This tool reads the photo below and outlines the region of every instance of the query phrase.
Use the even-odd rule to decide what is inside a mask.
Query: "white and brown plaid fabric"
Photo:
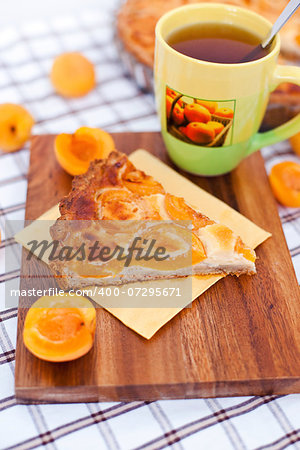
[[[13,154],[0,154],[0,225],[2,236],[0,250],[0,449],[29,449],[45,447],[50,450],[85,449],[158,449],[169,447],[176,449],[269,449],[300,448],[300,395],[183,400],[148,402],[43,405],[18,405],[14,397],[14,365],[17,319],[17,309],[5,309],[5,281],[19,276],[19,262],[6,274],[4,263],[5,247],[14,245],[12,237],[4,235],[6,219],[23,219],[26,194],[26,178],[29,156],[26,148]],[[81,125],[101,127],[109,131],[139,130],[159,130],[159,125],[152,96],[139,91],[134,82],[127,77],[119,60],[113,41],[113,11],[105,0],[101,2],[102,10],[83,11],[80,17],[70,16],[59,17],[50,22],[39,21],[16,28],[0,29],[0,103],[13,102],[22,104],[28,108],[36,119],[34,134],[72,132]],[[95,90],[83,99],[66,100],[54,94],[48,75],[54,56],[67,50],[77,50],[82,52],[95,63],[99,82]],[[297,275],[300,281],[300,210],[279,207],[279,211]],[[288,142],[264,150],[267,169],[280,160],[297,158],[292,154]]]

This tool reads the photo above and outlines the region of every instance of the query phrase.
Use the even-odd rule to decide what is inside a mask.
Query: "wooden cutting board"
[[[21,401],[55,402],[122,401],[245,395],[279,394],[300,392],[300,371],[299,288],[284,237],[274,198],[270,190],[261,155],[257,153],[248,158],[231,174],[219,177],[207,178],[186,175],[195,183],[224,201],[260,226],[274,235],[257,249],[257,276],[226,277],[213,286],[198,299],[194,301],[191,308],[185,309],[161,329],[148,341],[130,330],[105,310],[97,308],[97,327],[94,347],[87,355],[76,361],[65,363],[50,363],[39,360],[30,354],[23,345],[22,334],[26,308],[34,299],[22,298],[19,307],[15,379],[16,397]],[[35,219],[55,204],[71,189],[71,178],[57,165],[53,152],[53,136],[37,136],[32,141],[26,213],[26,219]],[[118,149],[129,153],[138,148],[144,148],[170,165],[159,133],[121,133],[113,135]],[[34,260],[25,268],[23,253],[22,273],[34,270]],[[21,289],[26,289],[26,277],[21,282]],[[45,275],[49,269],[45,266]]]

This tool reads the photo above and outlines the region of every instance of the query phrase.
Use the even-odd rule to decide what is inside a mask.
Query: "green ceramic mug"
[[[266,36],[272,25],[269,21],[254,12],[231,5],[208,3],[198,3],[184,6],[173,10],[161,17],[156,26],[155,77],[155,93],[158,112],[160,116],[162,135],[169,154],[175,164],[186,171],[200,175],[219,175],[231,171],[246,157],[260,148],[286,139],[300,131],[300,115],[273,130],[263,133],[258,133],[267,105],[270,93],[282,82],[288,82],[300,85],[300,67],[277,65],[277,60],[280,49],[280,37],[276,37],[272,50],[261,59],[241,64],[217,64],[191,58],[178,52],[168,45],[166,39],[172,31],[190,24],[205,22],[231,23],[247,30],[254,30],[262,38]]]

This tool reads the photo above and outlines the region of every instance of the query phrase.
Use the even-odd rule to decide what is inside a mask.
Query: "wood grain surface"
[[[198,185],[224,201],[260,226],[274,235],[257,249],[257,276],[226,277],[213,286],[198,299],[194,301],[191,308],[185,309],[167,324],[148,341],[130,330],[105,310],[97,308],[97,327],[94,347],[87,355],[76,361],[65,363],[50,363],[39,360],[30,354],[23,345],[22,334],[26,308],[34,299],[22,298],[19,309],[15,380],[16,395],[19,401],[52,402],[124,401],[246,395],[281,394],[300,392],[300,371],[299,288],[284,237],[276,205],[270,190],[261,155],[257,153],[247,159],[231,174],[219,177],[207,178],[185,175]],[[35,219],[59,201],[70,190],[71,178],[57,165],[53,152],[53,136],[38,136],[32,141],[27,200],[26,219]],[[129,153],[138,148],[144,148],[170,165],[159,133],[121,133],[113,135],[119,150]],[[22,274],[36,271],[35,262],[25,264],[23,251]],[[21,281],[21,288],[26,289],[28,281],[25,276]],[[45,276],[49,269],[44,266]]]

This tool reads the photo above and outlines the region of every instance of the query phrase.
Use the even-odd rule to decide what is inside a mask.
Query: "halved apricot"
[[[277,164],[273,166],[269,175],[269,179],[271,187],[276,198],[280,203],[286,206],[293,207],[300,207],[300,164],[290,161],[286,161]]]
[[[64,296],[45,296],[38,299],[31,307],[26,315],[23,332],[23,338],[24,344],[31,353],[42,360],[57,362],[68,361],[76,359],[84,355],[91,349],[93,345],[96,323],[96,311],[90,301],[83,297],[66,293]]]
[[[85,173],[89,167],[90,162],[98,158],[102,159],[107,157],[112,150],[114,150],[115,146],[113,139],[108,133],[101,129],[85,127],[80,127],[73,135],[69,134],[61,134],[56,137],[54,146],[56,158],[63,169],[71,175],[77,175]]]
[[[230,108],[225,107],[221,108],[218,108],[215,112],[214,114],[219,117],[229,118],[233,118],[234,114],[234,111]]]
[[[184,110],[184,112],[186,119],[190,122],[201,122],[205,123],[211,120],[211,114],[207,108],[198,104],[194,103],[191,104],[186,106]]]
[[[0,149],[6,152],[11,152],[22,148],[25,143],[29,138],[31,134],[31,130],[34,124],[34,120],[30,113],[23,107],[16,104],[6,103],[0,105]]]
[[[85,95],[95,87],[96,79],[94,65],[83,55],[77,52],[68,52],[60,55],[55,58],[50,74],[50,78],[55,89],[60,95],[67,97],[79,97]]]

